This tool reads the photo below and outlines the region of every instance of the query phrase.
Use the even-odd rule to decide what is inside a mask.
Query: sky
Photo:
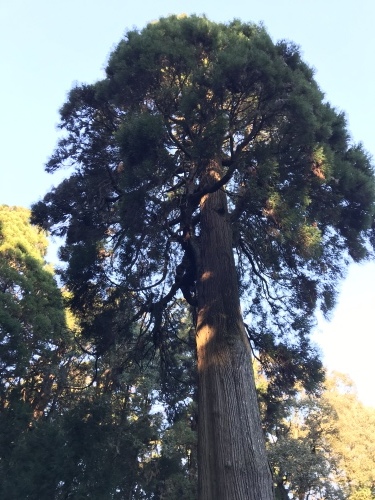
[[[64,176],[64,171],[53,176],[45,173],[43,169],[58,140],[59,109],[65,101],[69,91],[75,83],[92,83],[104,77],[104,69],[110,53],[129,29],[142,28],[149,22],[170,14],[204,14],[213,21],[224,22],[237,18],[245,22],[263,22],[274,41],[284,39],[293,41],[300,46],[304,58],[315,70],[315,77],[327,99],[337,110],[345,112],[353,141],[362,142],[369,153],[375,157],[375,140],[373,122],[375,111],[374,89],[375,85],[375,0],[238,0],[234,2],[218,0],[144,0],[140,2],[125,0],[66,0],[62,1],[40,0],[0,0],[0,51],[2,74],[0,81],[0,204],[16,205],[28,207],[39,199]],[[364,403],[375,407],[375,364],[374,360],[375,340],[375,263],[352,266],[345,281],[340,284],[340,296],[338,304],[329,323],[320,319],[313,337],[321,348],[324,364],[328,369],[348,373],[357,386],[359,396]]]

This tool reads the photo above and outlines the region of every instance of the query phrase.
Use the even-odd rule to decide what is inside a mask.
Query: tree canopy
[[[326,315],[334,307],[338,280],[344,276],[348,262],[369,258],[374,240],[374,177],[370,159],[361,146],[351,143],[344,116],[326,102],[308,66],[293,43],[274,43],[263,27],[235,20],[227,24],[216,24],[203,17],[170,17],[129,32],[110,56],[104,79],[94,84],[75,86],[61,110],[61,127],[64,133],[46,168],[51,172],[66,167],[71,169],[66,179],[33,207],[33,221],[66,239],[59,256],[66,264],[59,275],[71,294],[71,307],[79,319],[83,336],[94,340],[96,356],[101,356],[111,347],[122,344],[122,355],[112,361],[121,371],[131,360],[146,366],[158,350],[165,370],[171,369],[170,360],[179,337],[182,317],[190,310],[196,330],[200,395],[200,426],[217,417],[207,415],[218,403],[220,437],[224,428],[239,429],[232,441],[237,444],[251,432],[224,419],[227,413],[234,419],[249,416],[249,426],[256,421],[256,401],[244,406],[252,378],[244,360],[249,358],[238,299],[243,298],[247,335],[270,380],[269,402],[278,391],[293,390],[298,379],[310,390],[322,377],[320,359],[308,341],[314,311],[319,307]],[[212,472],[212,477],[224,476],[236,467],[222,456],[223,474]],[[210,426],[202,428],[200,434],[217,443]],[[264,453],[261,459],[251,459],[266,469]],[[247,456],[246,447],[254,445],[244,440],[243,460]],[[250,495],[246,488],[239,495]]]
[[[374,468],[375,452],[375,408],[364,406],[359,399],[354,385],[348,376],[338,373],[334,373],[326,380],[326,389],[323,398],[334,408],[337,415],[337,432],[327,437],[333,453],[337,457],[338,465],[337,482],[350,500],[369,500],[375,497],[375,472]]]
[[[92,345],[82,336],[74,318],[64,307],[63,296],[46,261],[47,240],[45,232],[29,224],[30,210],[18,207],[0,206],[0,478],[0,497],[10,499],[49,500],[67,498],[149,498],[153,495],[190,500],[195,499],[196,483],[195,433],[189,428],[189,419],[192,413],[188,400],[195,388],[182,377],[179,381],[184,390],[171,380],[167,384],[165,376],[160,383],[157,359],[143,371],[136,363],[128,364],[125,372],[117,370],[110,360],[121,357],[121,346],[110,350],[99,361],[89,354]],[[177,348],[173,354],[179,361],[174,373],[175,377],[189,365],[188,355]],[[180,332],[187,346],[189,329]],[[162,411],[168,403],[171,408],[167,419]]]
[[[1,382],[0,405],[7,408],[12,399],[23,398],[31,403],[32,411],[43,413],[53,391],[56,374],[55,369],[64,349],[65,317],[62,305],[61,294],[51,273],[44,261],[47,245],[45,232],[29,224],[30,210],[2,205],[0,209],[0,370]],[[48,364],[50,369],[46,370]]]
[[[207,191],[226,190],[239,278],[252,318],[250,335],[258,350],[267,351],[272,344],[275,332],[284,339],[296,337],[301,349],[314,309],[318,305],[328,314],[335,302],[336,280],[344,274],[349,257],[357,261],[368,255],[367,241],[373,224],[374,196],[373,171],[368,157],[360,146],[351,145],[343,116],[326,103],[313,77],[313,71],[302,61],[297,46],[283,42],[274,45],[264,28],[236,21],[222,26],[194,16],[190,18],[166,18],[140,31],[130,31],[109,58],[106,78],[95,84],[74,87],[61,111],[61,128],[67,131],[47,166],[48,172],[73,164],[75,171],[34,208],[34,220],[67,239],[60,258],[69,264],[61,276],[74,294],[73,306],[86,310],[91,333],[96,300],[100,296],[106,305],[98,314],[110,316],[113,303],[116,317],[123,310],[121,329],[146,311],[152,316],[141,332],[152,331],[154,344],[161,345],[160,327],[174,328],[170,310],[177,291],[181,288],[187,302],[194,304],[194,296],[188,288],[194,284],[194,240],[199,240],[199,202]],[[223,166],[222,175],[212,187],[202,186],[201,167],[213,157],[219,157]],[[110,343],[114,339],[103,339],[100,331],[100,344]]]

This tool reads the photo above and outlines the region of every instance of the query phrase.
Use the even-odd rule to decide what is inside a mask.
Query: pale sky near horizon
[[[1,112],[0,117],[0,204],[28,206],[42,197],[57,180],[43,172],[43,166],[52,152],[58,137],[58,111],[75,82],[91,83],[103,77],[103,70],[110,53],[128,29],[141,28],[148,22],[170,14],[206,14],[212,21],[225,22],[237,17],[245,22],[263,22],[274,40],[287,39],[300,44],[304,58],[316,71],[316,79],[331,104],[347,114],[349,131],[356,142],[361,141],[372,156],[375,156],[375,141],[373,123],[375,112],[374,88],[375,84],[375,0],[277,0],[224,2],[220,0],[176,0],[132,2],[125,0],[68,0],[57,2],[46,0],[0,0],[0,51],[3,73],[0,83]],[[351,267],[346,281],[340,285],[340,300],[330,323],[319,322],[315,337],[322,349],[324,363],[330,369],[348,373],[355,382],[362,402],[375,407],[375,364],[374,360],[375,340],[375,263]]]

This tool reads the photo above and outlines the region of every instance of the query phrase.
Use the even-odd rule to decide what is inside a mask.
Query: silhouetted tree
[[[205,18],[172,16],[151,24],[141,31],[129,31],[110,56],[105,79],[94,84],[74,87],[61,111],[61,127],[65,132],[46,169],[51,172],[67,165],[73,169],[72,174],[33,208],[35,222],[66,238],[60,257],[67,263],[60,277],[72,294],[71,307],[79,318],[83,334],[95,341],[97,357],[119,343],[127,348],[119,363],[123,367],[132,360],[145,366],[158,349],[165,367],[175,345],[182,318],[189,309],[196,332],[199,406],[198,433],[199,493],[201,499],[272,499],[272,481],[263,440],[251,363],[249,339],[265,366],[273,388],[292,387],[298,378],[311,387],[322,378],[320,361],[308,341],[312,315],[318,306],[327,314],[334,304],[337,283],[351,260],[360,261],[368,256],[374,213],[374,174],[368,157],[360,146],[351,145],[343,116],[326,103],[309,67],[302,61],[297,47],[284,41],[275,45],[263,27],[234,21],[228,24],[214,24]],[[240,308],[241,295],[248,305],[246,331]]]

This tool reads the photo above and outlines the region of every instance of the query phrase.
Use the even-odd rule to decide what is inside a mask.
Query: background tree
[[[275,495],[277,499],[294,499],[303,500],[313,498],[324,498],[328,500],[341,500],[345,498],[344,493],[335,480],[338,465],[336,456],[330,444],[331,435],[337,435],[337,416],[334,408],[328,404],[320,394],[308,395],[303,391],[299,391],[295,398],[285,397],[278,413],[278,417],[274,416],[273,420],[274,426],[269,431],[268,451],[274,474],[275,488]]]
[[[329,442],[338,460],[338,472],[336,480],[347,494],[347,498],[351,500],[371,499],[375,497],[375,472],[374,468],[375,458],[375,409],[363,405],[359,400],[353,383],[346,375],[335,373],[328,377],[326,383],[327,389],[324,394],[326,401],[333,406],[337,414],[337,433],[329,436]]]
[[[320,393],[307,395],[303,390],[299,390],[296,397],[285,396],[280,399],[277,409],[271,420],[267,421],[267,415],[263,412],[269,438],[268,448],[270,459],[274,472],[276,498],[283,499],[293,498],[301,500],[312,498],[341,499],[374,499],[374,409],[363,406],[358,399],[352,382],[347,376],[337,373],[328,375]]]
[[[7,478],[12,475],[13,469],[20,470],[16,465],[17,445],[26,441],[34,429],[34,425],[39,419],[50,417],[56,409],[57,402],[64,392],[65,371],[69,362],[64,357],[69,348],[69,343],[61,294],[51,272],[44,260],[47,244],[45,232],[31,225],[29,221],[30,211],[24,208],[4,206],[0,206],[0,430],[0,487],[5,498],[12,498],[14,486],[7,490]]]
[[[181,346],[175,346],[169,370],[164,363],[161,372],[159,356],[142,371],[137,363],[128,363],[126,373],[120,369],[122,357],[127,356],[126,344],[113,346],[99,359],[90,353],[94,348],[81,334],[73,315],[64,309],[63,297],[45,260],[47,241],[45,232],[29,224],[30,211],[24,208],[0,206],[0,374],[0,497],[10,499],[50,500],[70,497],[103,499],[116,498],[196,498],[196,455],[195,434],[190,427],[190,400],[193,390],[188,383],[189,376],[183,373],[194,357],[186,347],[191,345],[189,322],[181,332]],[[163,410],[168,400],[171,410],[166,415]]]
[[[53,410],[53,402],[59,391],[56,382],[57,372],[60,368],[59,364],[66,349],[66,339],[65,316],[62,303],[62,297],[51,272],[44,261],[47,245],[46,234],[29,223],[30,211],[16,207],[0,206],[0,370],[1,382],[0,407],[12,411],[12,402],[22,401],[28,404],[31,414],[37,416]]]
[[[314,310],[319,306],[326,314],[333,307],[337,280],[343,276],[348,263],[368,257],[374,213],[374,179],[370,161],[360,146],[351,146],[343,118],[325,100],[295,45],[282,42],[275,45],[262,27],[234,21],[226,25],[213,23],[204,18],[173,16],[147,26],[143,31],[129,31],[110,57],[104,81],[74,88],[61,111],[61,126],[66,132],[46,168],[51,172],[68,164],[74,169],[70,176],[33,208],[34,221],[67,238],[60,257],[68,264],[60,276],[72,294],[71,307],[79,317],[82,335],[94,340],[98,357],[119,342],[128,347],[123,366],[133,360],[146,365],[158,349],[164,364],[176,344],[181,319],[189,308],[196,329],[199,400],[199,490],[201,498],[271,499],[271,475],[263,444],[248,341],[240,311],[240,295],[250,305],[245,312],[250,321],[247,332],[272,381],[270,387],[293,387],[297,379],[312,386],[322,378],[321,365],[308,340]]]

